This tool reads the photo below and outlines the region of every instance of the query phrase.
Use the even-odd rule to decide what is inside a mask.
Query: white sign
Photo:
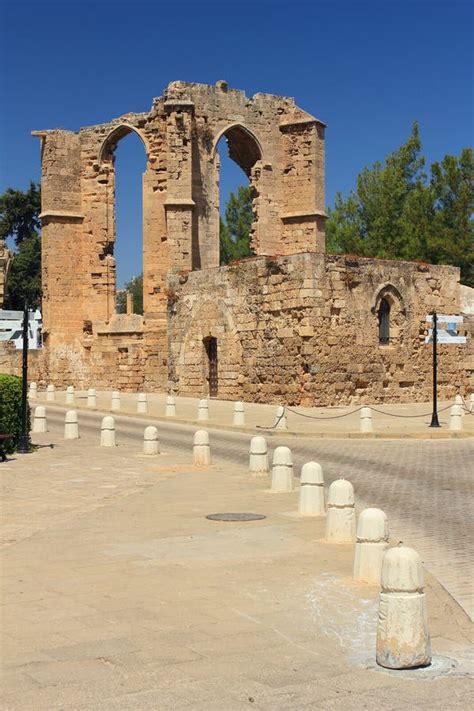
[[[458,325],[463,323],[463,316],[451,315],[445,315],[439,314],[437,317],[437,322],[442,324],[443,328],[437,327],[437,342],[440,344],[465,344],[467,341],[466,336],[458,336]],[[431,328],[425,338],[425,343],[433,343],[433,329]],[[433,322],[433,315],[427,315],[426,319],[429,324]]]

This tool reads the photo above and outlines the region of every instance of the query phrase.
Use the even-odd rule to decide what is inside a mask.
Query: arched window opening
[[[256,229],[258,217],[256,207],[258,171],[256,167],[261,158],[260,148],[255,138],[241,126],[231,126],[220,138],[217,144],[219,174],[218,178],[220,223],[219,235],[220,251],[220,264],[225,264],[238,259],[253,256],[252,241]]]
[[[388,345],[390,341],[390,305],[387,299],[382,298],[380,302],[378,313],[379,335],[379,343],[382,345]]]
[[[114,293],[115,313],[143,313],[143,223],[142,194],[143,174],[146,168],[147,158],[141,138],[130,127],[118,127],[102,150],[103,164],[109,166],[108,202],[114,219],[108,229],[110,244],[110,259],[112,266],[111,285]]]

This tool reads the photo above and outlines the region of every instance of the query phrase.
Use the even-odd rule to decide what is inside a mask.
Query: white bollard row
[[[353,572],[353,580],[374,584],[380,584],[382,561],[389,544],[389,533],[387,517],[383,511],[377,508],[367,508],[361,512],[358,520]]]
[[[324,480],[321,466],[317,463],[313,461],[303,464],[300,477],[299,514],[307,516],[323,516],[325,512],[324,491]]]
[[[105,447],[116,447],[115,432],[115,419],[111,416],[105,416],[102,420],[101,427],[100,446]]]
[[[168,417],[175,417],[176,415],[176,407],[175,398],[172,396],[167,396],[165,411],[165,416]]]
[[[352,484],[348,481],[342,478],[332,482],[329,488],[327,509],[326,532],[326,540],[331,543],[341,544],[352,543],[355,537],[355,509],[354,490]]]
[[[239,401],[234,403],[233,418],[233,426],[245,426],[245,412],[244,403]]]
[[[32,429],[32,433],[44,433],[48,431],[47,427],[46,408],[43,406],[38,406],[35,408]]]
[[[276,418],[274,428],[280,430],[286,430],[287,428],[286,410],[284,406],[278,406],[276,412]]]
[[[207,466],[211,464],[211,457],[210,450],[209,435],[206,430],[197,430],[194,436],[193,443],[193,461],[196,466]]]
[[[66,412],[65,418],[64,439],[78,439],[79,437],[78,419],[77,412],[72,410]]]
[[[111,409],[112,411],[116,411],[120,410],[121,405],[120,396],[120,392],[118,391],[114,391],[112,392],[111,401]]]
[[[29,399],[32,400],[36,400],[37,398],[37,383],[35,382],[31,382],[29,388]]]
[[[282,446],[278,446],[274,452],[272,466],[272,476],[271,491],[274,493],[279,493],[288,492],[293,490],[293,464],[291,451],[288,447]]]
[[[66,387],[66,401],[65,399],[66,404],[75,404],[74,391],[74,386],[70,385]]]
[[[256,436],[251,439],[249,457],[249,471],[255,476],[266,475],[269,471],[269,464],[267,444],[265,438],[261,436]]]
[[[457,404],[451,406],[450,411],[449,427],[450,431],[462,431],[463,427],[463,410],[461,406]]]
[[[360,433],[369,433],[373,432],[372,413],[371,408],[367,407],[363,407],[360,411]]]
[[[198,421],[209,421],[209,403],[207,399],[202,399],[198,401],[197,418]]]
[[[383,559],[381,577],[381,592],[379,598],[379,612],[376,645],[376,660],[379,665],[392,669],[403,669],[427,666],[431,663],[431,647],[428,623],[422,564],[418,553],[411,548],[400,545],[387,551]]]
[[[46,401],[50,402],[54,402],[55,400],[55,387],[52,383],[47,386],[46,393]]]
[[[160,453],[160,450],[158,436],[158,429],[154,426],[147,426],[144,431],[143,454],[146,455],[156,455]]]
[[[148,411],[147,393],[139,393],[137,397],[137,405],[136,412],[139,414],[146,414]]]
[[[96,390],[92,388],[89,388],[87,392],[87,407],[94,408],[96,407]]]

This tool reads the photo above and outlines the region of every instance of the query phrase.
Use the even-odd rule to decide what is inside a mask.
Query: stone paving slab
[[[375,437],[394,438],[454,438],[474,436],[474,414],[467,413],[463,418],[463,432],[453,432],[449,431],[449,407],[454,403],[440,402],[439,407],[440,428],[430,428],[432,405],[428,403],[374,405],[373,418],[374,434],[361,434],[359,430],[360,420],[360,405],[321,408],[291,407],[287,412],[288,434],[296,434],[300,436],[367,438]],[[234,402],[212,399],[209,402],[209,426],[257,433],[257,428],[264,427],[270,431],[276,421],[276,405],[245,403],[245,427],[233,427],[232,423]],[[183,423],[197,423],[198,398],[176,397],[176,421]],[[158,420],[165,419],[166,393],[148,393],[148,414],[141,417],[153,417]],[[137,404],[137,394],[121,393],[121,413],[136,415]],[[97,409],[106,413],[110,412],[111,392],[97,391]],[[75,396],[76,408],[86,408],[87,396],[86,391],[76,391]],[[55,404],[65,406],[65,391],[57,391]],[[46,404],[46,393],[39,391],[37,404]]]
[[[227,709],[372,708],[376,703],[385,708],[468,708],[473,700],[466,649],[472,642],[472,625],[463,612],[430,574],[426,579],[435,663],[433,670],[394,674],[373,669],[377,589],[351,581],[353,546],[330,546],[322,542],[325,519],[304,519],[285,515],[296,508],[297,494],[271,495],[266,482],[249,477],[245,468],[218,462],[206,470],[193,468],[189,450],[159,455],[157,465],[137,455],[136,443],[125,442],[113,450],[103,450],[86,431],[79,441],[65,442],[56,432],[37,436],[37,441],[56,445],[9,461],[2,471],[8,528],[2,563],[2,647],[4,671],[2,709]],[[206,513],[222,510],[252,510],[266,514],[264,521],[223,523],[206,520]],[[452,668],[443,661],[446,655],[454,660]],[[30,523],[25,526],[25,509]]]

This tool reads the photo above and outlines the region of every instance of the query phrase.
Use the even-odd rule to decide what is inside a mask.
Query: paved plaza
[[[192,465],[191,442],[196,426],[157,421],[153,417],[117,415],[117,448],[98,447],[101,412],[79,411],[81,440],[63,440],[64,406],[48,405],[49,432],[33,437],[40,447],[34,454],[14,457],[2,465],[3,505],[3,572],[2,612],[4,669],[2,709],[293,709],[382,708],[386,709],[469,708],[472,704],[472,626],[465,611],[429,572],[426,579],[434,659],[431,669],[399,673],[382,671],[373,664],[378,589],[351,581],[353,546],[328,546],[324,541],[324,519],[303,519],[296,515],[298,492],[276,495],[269,492],[269,478],[252,478],[247,471],[249,433],[209,428],[214,464],[205,470]],[[376,505],[387,511],[393,537],[419,549],[428,568],[468,610],[469,542],[472,538],[471,510],[472,440],[468,438],[435,440],[323,439],[268,432],[269,447],[287,443],[293,450],[297,474],[302,463],[313,458],[322,464],[327,485],[340,475],[353,481],[359,506]],[[220,511],[253,511],[267,516],[261,521],[234,524],[209,521],[205,515]],[[162,454],[152,458],[141,455],[143,429],[150,421],[158,424]]]

